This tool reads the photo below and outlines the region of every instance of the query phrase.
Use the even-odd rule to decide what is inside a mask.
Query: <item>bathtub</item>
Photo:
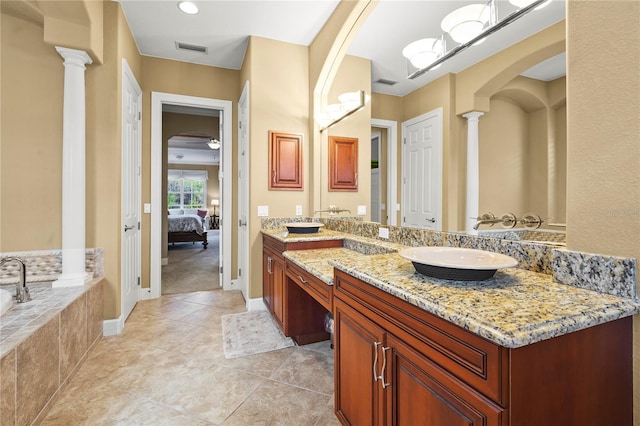
[[[8,310],[12,308],[14,302],[13,299],[13,294],[11,291],[4,289],[0,288],[0,316],[1,316],[7,312]]]
[[[44,418],[55,395],[64,387],[86,358],[88,353],[102,335],[104,295],[104,278],[96,278],[83,286],[60,288],[52,288],[51,283],[28,283],[32,301],[17,304],[13,298],[16,284],[0,286],[1,303],[4,311],[5,299],[9,299],[9,308],[0,318],[0,381],[3,385],[0,394],[0,405],[3,409],[0,418],[0,424],[37,424]]]

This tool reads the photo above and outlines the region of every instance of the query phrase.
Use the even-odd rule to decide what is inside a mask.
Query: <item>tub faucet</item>
[[[0,260],[0,266],[12,262],[17,262],[19,266],[19,280],[16,286],[16,294],[15,296],[17,303],[21,303],[32,300],[31,299],[28,288],[26,286],[26,269],[23,260],[17,257],[8,257]]]

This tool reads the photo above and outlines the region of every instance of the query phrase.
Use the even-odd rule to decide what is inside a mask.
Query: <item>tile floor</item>
[[[220,316],[245,311],[243,299],[239,291],[215,290],[163,296],[157,299],[140,301],[127,321],[122,334],[101,339],[44,420],[43,425],[326,425],[339,425],[333,411],[333,354],[327,342],[228,360],[224,358]]]

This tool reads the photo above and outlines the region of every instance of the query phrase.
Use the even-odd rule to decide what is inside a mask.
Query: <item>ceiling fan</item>
[[[208,134],[203,132],[190,131],[188,132],[184,132],[177,134],[171,138],[170,137],[170,142],[178,143],[193,144],[197,144],[201,146],[205,142],[209,148],[213,150],[220,150],[221,142],[214,137]]]

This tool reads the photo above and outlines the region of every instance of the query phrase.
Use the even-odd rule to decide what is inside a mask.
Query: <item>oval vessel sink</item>
[[[475,249],[452,247],[415,247],[402,250],[398,252],[400,256],[411,261],[417,272],[425,275],[443,279],[469,281],[484,280],[492,277],[498,269],[515,267],[519,262],[512,257],[493,252]]]
[[[314,233],[318,232],[319,228],[324,226],[324,224],[317,222],[292,222],[290,223],[285,223],[284,225],[290,233],[299,234]]]

